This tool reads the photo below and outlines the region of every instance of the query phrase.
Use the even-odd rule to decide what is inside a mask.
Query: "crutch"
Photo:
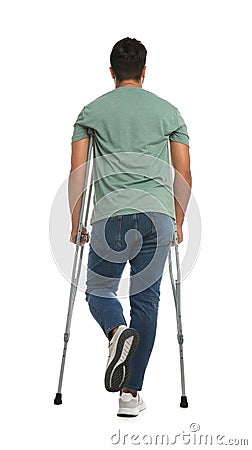
[[[179,346],[180,358],[181,385],[182,390],[182,394],[181,398],[180,407],[184,408],[188,408],[188,403],[185,391],[185,379],[184,370],[183,347],[183,340],[184,342],[182,330],[181,309],[181,274],[179,256],[178,243],[178,239],[177,230],[175,224],[174,238],[175,254],[176,258],[177,278],[174,283],[173,271],[172,269],[171,250],[171,246],[169,253],[169,269],[174,299],[176,312],[177,328],[177,337]]]
[[[67,347],[70,336],[70,331],[73,309],[78,286],[79,279],[81,270],[82,259],[84,246],[80,247],[80,241],[82,236],[85,236],[82,233],[83,218],[89,174],[90,170],[92,150],[93,146],[93,130],[88,128],[89,140],[89,145],[87,161],[85,173],[82,202],[81,205],[76,243],[75,253],[72,272],[71,284],[69,300],[68,312],[65,331],[64,336],[64,346],[59,379],[58,388],[54,401],[54,405],[58,405],[62,404],[62,394],[61,394],[64,371],[66,357]],[[87,227],[88,218],[92,187],[92,181],[91,181],[88,195],[86,211],[85,215],[84,226]],[[77,267],[78,256],[79,258],[79,262]],[[78,254],[80,249],[80,255]]]

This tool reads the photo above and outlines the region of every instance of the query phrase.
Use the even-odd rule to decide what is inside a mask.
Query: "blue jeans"
[[[145,372],[155,340],[160,292],[160,285],[166,260],[171,242],[173,238],[175,220],[166,214],[155,212],[147,212],[124,215],[119,215],[94,222],[92,228],[88,259],[86,298],[88,302],[91,313],[101,327],[108,338],[111,330],[120,325],[127,325],[123,312],[123,308],[117,296],[120,280],[127,261],[130,263],[130,275],[129,290],[131,322],[129,326],[137,330],[140,336],[140,341],[131,361],[131,375],[126,387],[133,390],[141,391]],[[125,282],[121,289],[126,290]]]

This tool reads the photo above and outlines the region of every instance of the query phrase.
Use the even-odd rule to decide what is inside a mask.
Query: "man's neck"
[[[123,87],[131,87],[142,88],[142,78],[139,82],[133,79],[127,79],[129,80],[124,80],[120,82],[116,80],[116,84],[115,86],[116,88]]]

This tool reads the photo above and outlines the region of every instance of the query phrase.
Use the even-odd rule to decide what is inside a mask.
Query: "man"
[[[115,84],[115,88],[83,108],[76,121],[72,141],[72,156],[69,183],[69,199],[72,216],[71,242],[76,242],[81,200],[81,192],[89,141],[88,128],[94,129],[94,162],[93,169],[94,195],[94,207],[91,220],[92,229],[88,261],[86,299],[92,314],[103,330],[109,341],[109,355],[105,376],[105,387],[110,392],[120,391],[118,416],[137,416],[146,406],[139,394],[155,339],[161,280],[165,263],[174,233],[175,219],[179,244],[183,239],[182,225],[190,194],[191,183],[189,141],[186,126],[178,110],[173,105],[142,88],[146,70],[146,50],[142,43],[135,39],[125,38],[116,43],[110,55],[110,72]],[[118,296],[119,283],[127,261],[130,265],[130,284],[129,289],[131,322],[128,328]],[[173,185],[169,162],[168,141],[170,145],[172,163],[175,173]],[[81,245],[90,240],[86,230],[83,226],[84,240]]]

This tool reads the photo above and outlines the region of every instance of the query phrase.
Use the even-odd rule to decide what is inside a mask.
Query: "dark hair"
[[[115,73],[115,75],[119,82],[128,79],[133,79],[139,81],[141,77],[144,66],[145,66],[147,51],[143,44],[138,40],[127,37],[117,42],[114,46],[110,55],[110,63]]]

